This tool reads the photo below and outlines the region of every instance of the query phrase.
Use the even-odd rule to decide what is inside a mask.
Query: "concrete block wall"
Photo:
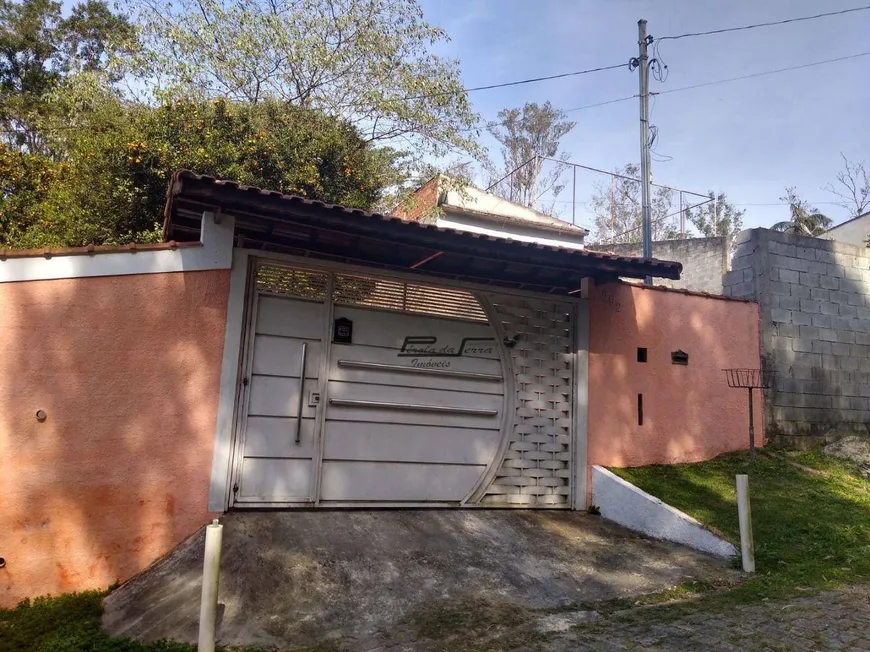
[[[680,280],[655,279],[655,284],[669,287],[716,294],[723,294],[723,274],[729,270],[730,245],[727,238],[694,238],[679,240],[658,241],[653,243],[653,257],[664,260],[677,261],[683,264],[683,271]],[[588,245],[587,249],[597,251],[605,251],[628,256],[642,256],[642,246],[639,242],[630,244]]]
[[[722,278],[725,295],[755,299],[761,306],[761,334],[764,365],[776,373],[773,387],[767,392],[765,404],[767,436],[798,445],[809,442],[808,437],[830,439],[846,433],[870,433],[870,249],[817,238],[787,235],[765,229],[743,231],[735,240],[735,253],[730,271]]]

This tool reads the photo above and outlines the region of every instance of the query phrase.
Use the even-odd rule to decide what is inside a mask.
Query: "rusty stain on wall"
[[[104,587],[131,577],[208,522],[207,502],[230,271],[211,271],[70,279],[0,284],[0,541],[0,553],[8,563],[0,572],[0,605],[11,606],[25,597]],[[41,408],[48,416],[40,423],[34,415]]]

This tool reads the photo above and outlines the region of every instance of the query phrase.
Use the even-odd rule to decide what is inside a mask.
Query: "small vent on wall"
[[[676,350],[671,353],[672,364],[683,365],[688,365],[689,361],[689,354],[681,350]]]

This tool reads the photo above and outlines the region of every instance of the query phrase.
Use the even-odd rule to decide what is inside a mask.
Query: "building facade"
[[[819,237],[822,239],[831,240],[859,247],[867,247],[867,241],[870,236],[870,212],[867,212],[846,221],[830,229]]]
[[[33,252],[0,252],[2,379],[0,386],[0,490],[5,498],[0,533],[0,602],[9,606],[26,597],[103,587],[130,578],[226,509],[413,507],[586,509],[591,465],[633,465],[701,460],[746,446],[744,397],[725,388],[724,366],[759,366],[757,304],[625,283],[617,279],[679,275],[679,264],[522,243],[346,209],[185,173],[177,175],[167,210],[167,242],[156,246]]]

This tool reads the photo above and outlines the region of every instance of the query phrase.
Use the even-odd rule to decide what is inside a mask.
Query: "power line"
[[[612,241],[630,233],[632,233],[643,228],[642,224],[635,227],[609,237],[609,242],[603,242],[599,244],[619,244]],[[651,220],[652,223],[657,223],[674,216],[680,215],[682,211],[678,211],[673,213],[658,217]],[[715,200],[713,199],[710,199],[691,206],[687,206],[682,210],[690,210],[712,202]],[[640,243],[632,243],[636,245]]]
[[[624,101],[636,99],[639,95],[635,94],[634,95],[628,96],[623,97],[596,103],[592,104],[585,105],[564,110],[565,113],[576,111],[583,110],[596,107],[603,106]]]
[[[607,66],[566,73],[484,86],[459,89],[455,91],[444,91],[444,92],[399,98],[390,101],[409,101],[426,98],[485,90],[514,86],[543,81],[563,78],[626,67],[625,63]],[[635,96],[615,99],[569,109],[565,112],[572,112],[602,106],[635,98]],[[51,132],[84,129],[93,129],[91,125],[64,125],[42,129],[41,131]],[[14,130],[2,130],[0,132],[11,136],[20,133]],[[479,127],[456,130],[460,132],[478,131]]]
[[[870,5],[858,7],[838,11],[822,13],[809,16],[797,17],[775,21],[753,24],[737,27],[717,29],[708,31],[687,33],[678,35],[659,37],[655,41],[670,40],[675,40],[685,38],[712,35],[731,32],[747,30],[764,27],[781,25],[791,23],[812,20],[827,17],[840,15],[867,10],[870,10]]]
[[[802,69],[859,58],[870,55],[870,51],[804,64],[728,78],[681,87],[657,91],[657,95],[672,93],[764,76]],[[636,99],[639,95],[635,94],[600,102],[576,107],[564,110],[566,113],[588,109]],[[40,129],[44,132],[57,132],[71,130],[94,129],[93,125],[59,125]],[[574,74],[583,74],[584,70],[576,73],[571,73],[516,82],[512,82],[502,85],[465,89],[469,91],[525,83],[547,79],[551,79]],[[455,130],[459,132],[469,132],[479,130],[480,126]],[[6,129],[0,132],[9,135],[15,135],[21,132]],[[102,127],[120,127],[122,123],[108,123]],[[613,68],[613,67],[590,70],[589,72]]]
[[[654,95],[658,95],[684,91],[704,87],[770,75],[848,60],[854,59],[870,55],[870,51],[851,55],[794,66],[744,75],[736,77],[728,78],[681,87],[654,92]],[[565,110],[565,112],[576,111],[635,99],[639,96],[635,94],[630,96],[627,96],[593,104],[586,105]]]
[[[659,91],[655,94],[665,94],[683,91],[737,81],[801,69],[837,62],[854,59],[870,55],[870,51],[856,54],[825,60],[794,66],[729,78],[719,80]]]
[[[772,203],[735,203],[731,205],[738,206],[790,206],[791,204],[787,202],[776,202]],[[820,205],[840,205],[842,202],[828,201],[806,201],[807,204]]]
[[[439,92],[401,98],[395,101],[408,101],[455,94],[472,92],[520,85],[593,73],[627,67],[627,62],[614,65],[606,66],[559,74],[502,83],[469,88],[463,88],[456,90]]]

